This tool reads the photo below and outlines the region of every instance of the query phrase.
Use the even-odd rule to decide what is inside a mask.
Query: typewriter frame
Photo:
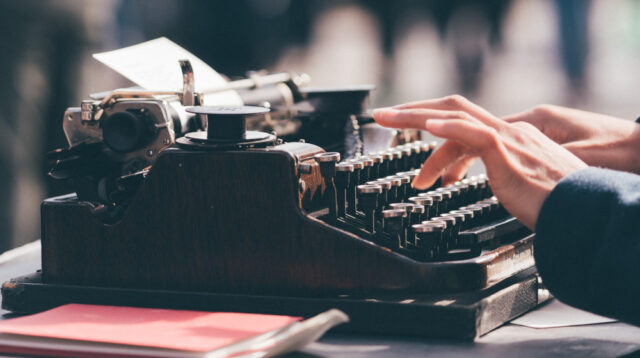
[[[113,224],[104,224],[96,213],[101,208],[70,195],[45,200],[42,205],[42,272],[8,281],[2,286],[3,308],[18,312],[33,312],[70,302],[77,302],[312,315],[324,306],[342,308],[353,320],[345,329],[365,332],[415,334],[436,337],[474,338],[527,311],[542,301],[535,272],[528,270],[533,264],[533,234],[474,259],[446,262],[418,262],[316,219],[322,214],[325,186],[313,156],[323,151],[320,147],[306,143],[288,143],[273,147],[228,151],[199,151],[171,148],[163,151],[121,219]],[[442,331],[425,324],[423,319],[441,321]],[[402,330],[399,320],[421,318]]]

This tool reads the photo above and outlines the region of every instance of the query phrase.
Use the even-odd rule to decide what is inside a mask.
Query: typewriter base
[[[534,269],[530,269],[488,289],[454,294],[419,294],[399,293],[370,297],[352,297],[348,296],[312,298],[308,297],[275,296],[127,289],[92,287],[43,283],[40,272],[12,279],[2,285],[2,308],[18,313],[34,313],[69,303],[102,304],[145,307],[280,314],[308,317],[331,308],[338,308],[349,315],[351,322],[336,328],[342,332],[415,336],[434,338],[450,338],[472,340],[491,331],[508,321],[532,309],[549,297],[540,283]]]

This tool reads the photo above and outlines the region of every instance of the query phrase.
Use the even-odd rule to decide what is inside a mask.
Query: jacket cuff
[[[637,221],[637,217],[631,219],[631,213],[620,209],[628,202],[636,200],[640,182],[637,175],[600,168],[590,167],[575,172],[562,179],[552,191],[543,204],[536,225],[536,237],[534,241],[534,254],[538,270],[545,284],[556,297],[570,304],[585,309],[593,307],[595,301],[607,300],[602,296],[608,286],[614,284],[610,273],[613,268],[609,258],[617,256],[611,253],[625,246],[617,242],[604,242],[608,240],[621,240],[623,235],[611,235],[626,223]]]

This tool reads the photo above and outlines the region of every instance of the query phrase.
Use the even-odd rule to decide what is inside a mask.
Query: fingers
[[[444,171],[444,173],[442,176],[442,185],[444,186],[452,184],[461,179],[467,172],[469,168],[478,157],[472,156],[464,156]]]
[[[447,168],[451,162],[455,161],[464,154],[464,147],[458,143],[451,141],[447,141],[432,153],[422,167],[418,175],[413,181],[412,186],[418,189],[425,189],[432,186],[441,175],[445,168]]]
[[[440,98],[407,103],[392,107],[395,109],[401,110],[410,109],[426,109],[452,111],[463,111],[487,124],[494,124],[501,121],[500,120],[481,107],[468,100],[464,97],[459,95],[454,95]]]
[[[490,127],[477,123],[465,120],[457,120],[431,120],[427,121],[427,130],[435,136],[441,137],[449,140],[429,157],[423,166],[418,176],[414,179],[413,186],[419,189],[425,189],[432,185],[436,180],[450,164],[458,161],[461,157],[478,155],[482,156],[486,163],[490,156],[490,149],[494,149],[501,146],[496,130]]]
[[[426,130],[426,121],[429,119],[466,119],[472,121],[478,121],[466,113],[459,111],[449,111],[426,109],[415,109],[399,110],[392,108],[380,108],[373,111],[373,115],[376,122],[382,126],[400,129],[410,128]]]

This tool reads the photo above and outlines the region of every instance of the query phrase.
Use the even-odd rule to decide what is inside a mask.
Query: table
[[[616,322],[569,327],[538,329],[511,324],[506,325],[480,338],[474,342],[435,340],[413,338],[378,336],[362,336],[329,333],[303,351],[292,355],[298,357],[423,357],[427,356],[442,357],[494,357],[499,356],[524,358],[529,357],[615,357],[638,351],[640,355],[640,328],[622,323]],[[0,280],[4,282],[10,278],[30,273],[40,268],[40,245],[37,241],[0,255]],[[1,311],[2,317],[6,318],[8,311]]]

